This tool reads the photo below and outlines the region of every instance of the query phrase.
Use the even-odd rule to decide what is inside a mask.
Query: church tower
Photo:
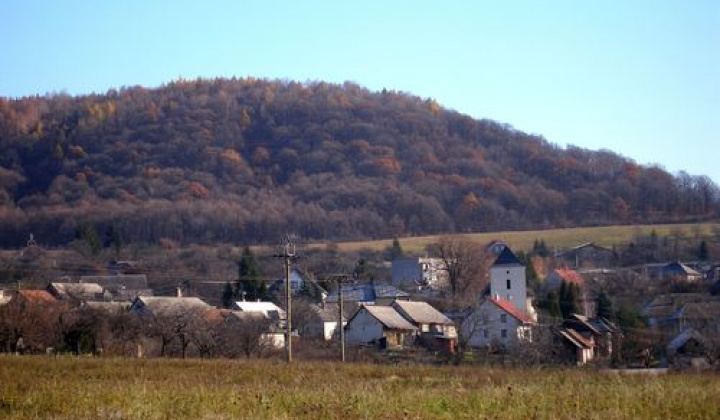
[[[496,260],[490,269],[490,295],[494,297],[498,297],[507,301],[519,310],[528,315],[532,312],[527,301],[527,294],[526,271],[525,267],[510,249],[509,247],[505,247]]]

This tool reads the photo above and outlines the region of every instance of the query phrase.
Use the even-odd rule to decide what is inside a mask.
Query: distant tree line
[[[571,146],[563,149],[541,138],[490,120],[477,120],[439,106],[435,101],[392,91],[373,92],[354,84],[303,83],[252,79],[178,80],[155,90],[134,86],[86,96],[52,95],[0,100],[0,246],[19,245],[31,231],[46,244],[66,244],[88,222],[104,233],[110,229],[126,243],[156,243],[163,238],[181,243],[268,242],[289,231],[314,239],[372,238],[437,233],[647,222],[692,221],[717,217],[720,209],[719,189],[707,176],[673,175],[656,166],[643,166],[607,150],[593,151]]]

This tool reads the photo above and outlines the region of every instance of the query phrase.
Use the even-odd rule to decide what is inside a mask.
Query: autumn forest
[[[635,223],[684,222],[714,219],[720,214],[720,192],[708,177],[669,173],[660,167],[640,165],[609,150],[593,151],[570,146],[564,148],[496,121],[475,119],[444,107],[434,101],[395,91],[374,92],[352,83],[338,84],[251,79],[175,80],[159,88],[128,87],[101,94],[74,96],[60,94],[0,100],[0,247],[20,247],[31,233],[45,245],[63,245],[74,239],[80,227],[91,223],[100,231],[113,230],[126,242],[155,243],[165,238],[180,243],[267,243],[290,231],[312,240],[360,239],[454,232],[510,230]]]

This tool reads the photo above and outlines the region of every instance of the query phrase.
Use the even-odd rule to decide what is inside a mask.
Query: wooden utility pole
[[[345,345],[345,335],[343,322],[344,312],[343,289],[343,285],[341,279],[343,278],[339,276],[338,281],[339,307],[339,321],[340,337],[341,359],[342,363],[346,361]]]
[[[286,318],[285,346],[286,352],[286,359],[288,363],[292,362],[292,290],[290,278],[290,267],[291,259],[296,257],[296,252],[295,235],[288,235],[283,237],[279,246],[279,251],[275,256],[275,257],[284,259],[285,277]]]

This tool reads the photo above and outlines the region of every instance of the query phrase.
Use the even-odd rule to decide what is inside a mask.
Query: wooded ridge
[[[708,220],[720,215],[720,192],[707,176],[673,175],[658,166],[645,166],[607,150],[593,151],[571,146],[564,148],[496,121],[475,119],[440,106],[437,102],[394,91],[374,92],[354,84],[247,79],[178,80],[156,89],[130,87],[95,95],[73,96],[62,94],[0,100],[0,247],[20,247],[31,232],[44,244],[59,245],[72,241],[81,226],[91,223],[101,232],[111,231],[127,242],[154,243],[164,238],[183,243],[273,243],[282,233],[293,232],[312,240],[367,239],[411,235],[636,223],[651,223]]]

